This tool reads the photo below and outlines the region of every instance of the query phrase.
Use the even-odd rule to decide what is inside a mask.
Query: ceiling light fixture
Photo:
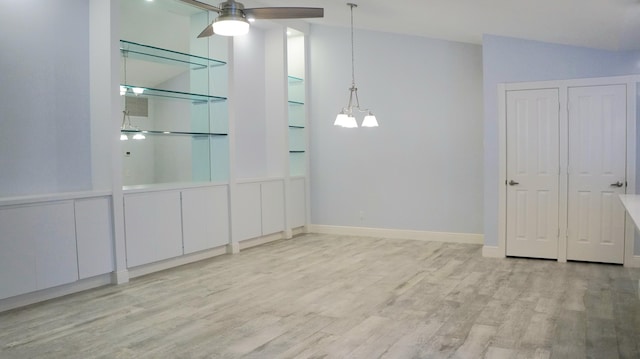
[[[248,21],[244,17],[240,16],[233,16],[221,16],[216,19],[212,25],[214,33],[219,35],[226,36],[237,36],[246,35],[249,31],[250,26]]]
[[[374,114],[369,109],[361,109],[360,107],[356,84],[355,83],[355,72],[354,49],[354,36],[353,13],[353,8],[358,6],[357,4],[351,3],[346,3],[350,7],[351,15],[351,55],[352,83],[349,89],[350,93],[347,107],[343,108],[337,116],[334,125],[349,128],[357,128],[358,125],[353,113],[356,110],[362,113],[367,113],[362,123],[362,127],[378,127],[378,123]],[[355,98],[355,104],[354,101],[354,96]]]
[[[233,1],[227,1],[222,3],[220,7],[222,9],[220,15],[216,18],[212,24],[213,33],[224,36],[237,36],[246,35],[249,31],[250,26],[248,21],[244,14],[244,5]]]

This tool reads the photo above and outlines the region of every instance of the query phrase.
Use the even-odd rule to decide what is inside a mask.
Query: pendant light
[[[127,59],[128,55],[127,51],[121,49],[123,57],[124,79],[124,85],[120,85],[120,96],[124,96],[128,93],[128,89],[131,88],[132,92],[137,96],[144,93],[144,88],[132,87],[127,84]],[[125,108],[123,111],[123,116],[121,126],[121,130],[136,131],[140,131],[140,129],[132,124],[128,109],[126,107],[126,98],[125,101]],[[143,140],[147,138],[143,133],[146,131],[142,131],[142,133],[138,132],[131,137],[135,140]],[[127,134],[121,132],[120,139],[122,141],[126,141],[130,139]]]
[[[354,49],[354,36],[353,13],[353,8],[358,6],[357,4],[351,3],[346,3],[350,7],[351,15],[351,53],[352,83],[349,89],[350,93],[347,107],[343,108],[337,116],[334,125],[349,128],[357,128],[358,124],[354,116],[354,110],[363,113],[367,113],[362,122],[362,127],[378,127],[378,123],[374,114],[369,109],[361,109],[360,107],[356,84],[355,83],[355,72]]]

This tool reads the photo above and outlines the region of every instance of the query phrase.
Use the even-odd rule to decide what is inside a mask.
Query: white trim
[[[492,258],[505,258],[505,252],[500,249],[499,247],[495,246],[488,246],[484,245],[482,249],[482,255],[483,257]]]
[[[627,85],[627,140],[627,179],[626,194],[636,194],[636,155],[637,141],[636,130],[637,112],[636,108],[637,104],[636,99],[637,86],[636,82],[629,82]],[[625,233],[625,248],[623,264],[628,267],[640,267],[640,256],[635,256],[635,240],[636,232],[634,222],[629,220],[629,216],[626,214]]]
[[[228,182],[183,182],[179,183],[173,183],[151,184],[139,185],[123,186],[123,191],[124,195],[136,193],[158,192],[198,188],[219,187],[224,186],[228,186]]]
[[[461,233],[439,232],[377,228],[353,227],[325,225],[309,225],[309,232],[314,233],[340,235],[365,236],[370,237],[376,237],[394,239],[404,239],[426,241],[433,241],[454,243],[477,244],[483,244],[484,238],[483,234]]]
[[[111,274],[107,273],[102,275],[81,280],[71,283],[24,294],[0,300],[0,312],[6,311],[51,299],[99,287],[105,286],[111,284]]]
[[[506,256],[506,185],[504,185],[506,178],[506,91],[521,90],[555,88],[559,89],[560,101],[564,105],[560,114],[560,121],[567,121],[567,112],[566,105],[568,89],[572,87],[616,85],[622,84],[627,86],[627,149],[626,153],[627,169],[626,180],[628,184],[627,193],[635,193],[636,183],[636,94],[637,83],[640,83],[640,75],[623,76],[545,81],[516,83],[498,84],[498,106],[499,152],[498,203],[498,246],[487,250],[487,254],[496,251]],[[634,255],[634,248],[635,236],[633,227],[626,226],[625,238],[625,247],[624,262],[625,266],[640,266],[640,256]],[[566,249],[567,243],[566,224],[561,224],[558,253],[558,261],[562,262],[566,261]],[[561,158],[561,174],[567,176],[567,158]],[[565,130],[561,135],[569,135]],[[566,153],[560,155],[566,157]],[[483,248],[483,256],[485,252]]]
[[[239,242],[239,247],[240,251],[257,246],[272,242],[283,239],[286,239],[286,232],[280,232],[272,234],[245,240]]]
[[[128,270],[121,270],[119,271],[115,271],[111,273],[111,280],[113,284],[124,284],[129,282],[129,274]]]
[[[292,237],[294,237],[303,234],[308,233],[306,226],[302,226],[300,227],[291,229]]]
[[[498,84],[498,116],[499,140],[499,154],[498,207],[498,221],[499,221],[497,230],[498,234],[497,250],[502,253],[502,257],[506,257],[506,212],[507,190],[506,183],[507,179],[506,166],[507,159],[506,124],[506,84]],[[483,250],[483,257],[484,255],[484,248]]]
[[[103,197],[108,197],[112,195],[112,191],[108,190],[102,190],[98,191],[92,191],[72,192],[56,193],[24,196],[0,198],[0,206],[20,205],[25,204],[40,203],[58,201]]]
[[[223,245],[212,249],[202,251],[195,253],[148,264],[135,267],[129,268],[129,277],[134,278],[160,271],[203,260],[208,259],[225,254],[227,254],[227,245]]]
[[[624,267],[633,268],[640,268],[640,256],[636,255],[632,255],[634,256],[626,257],[625,258]]]

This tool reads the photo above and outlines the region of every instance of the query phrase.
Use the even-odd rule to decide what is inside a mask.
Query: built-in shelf
[[[227,133],[218,133],[196,132],[190,132],[168,131],[161,131],[139,130],[121,130],[121,133],[128,134],[138,134],[136,133],[155,135],[174,135],[197,136],[227,136]]]
[[[226,65],[226,62],[209,58],[179,52],[141,44],[125,40],[120,40],[120,49],[124,57],[140,59],[146,61],[150,61],[167,64],[176,65],[182,65],[187,66],[193,69],[213,67]]]
[[[301,83],[305,80],[304,79],[297,77],[292,76],[288,76],[288,81],[290,84]]]
[[[193,101],[194,102],[222,102],[228,99],[225,97],[215,96],[199,94],[184,92],[151,88],[135,86],[126,84],[122,85],[127,90],[125,96],[150,97],[159,97]],[[136,95],[133,90],[134,88],[138,89],[142,89],[143,93]]]

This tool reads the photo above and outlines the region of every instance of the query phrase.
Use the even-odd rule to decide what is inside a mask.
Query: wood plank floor
[[[480,246],[434,242],[310,234],[146,276],[121,286],[111,286],[80,293],[0,314],[0,358],[387,358],[640,358],[640,270],[608,265],[521,259],[482,259]]]

